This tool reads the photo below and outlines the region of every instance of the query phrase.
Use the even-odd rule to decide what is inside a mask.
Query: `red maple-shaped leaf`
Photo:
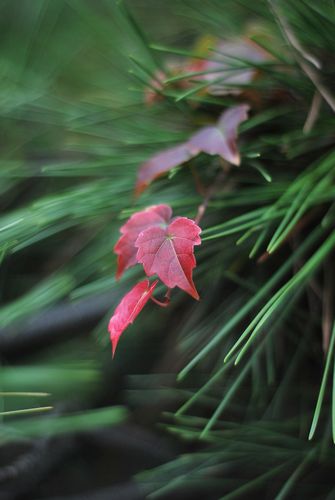
[[[154,281],[151,285],[147,279],[135,285],[123,298],[115,310],[114,314],[110,320],[108,328],[112,345],[113,358],[120,337],[123,332],[135,319],[151,297],[158,282],[158,280]]]
[[[136,241],[135,245],[138,249],[137,256],[137,260],[143,264],[145,272],[149,276],[156,274],[168,288],[173,288],[177,286],[198,300],[199,296],[192,279],[192,272],[196,262],[193,251],[195,245],[201,244],[201,240],[199,236],[201,230],[194,221],[184,217],[177,217],[171,221],[171,223],[165,227],[151,227],[141,232]]]
[[[210,126],[202,128],[201,130],[193,135],[188,142],[188,147],[194,155],[203,152],[212,155],[218,155],[230,163],[238,166],[240,163],[240,156],[236,145],[238,125],[247,119],[249,107],[248,105],[240,105],[229,109],[222,114],[217,123],[216,126]]]
[[[238,166],[240,163],[240,157],[237,145],[238,128],[241,123],[247,119],[248,115],[249,105],[243,104],[227,109],[221,116],[216,125],[204,127],[190,137],[188,141],[179,145],[165,150],[153,156],[139,168],[136,186],[136,194],[140,194],[153,180],[202,152],[212,155],[218,155],[230,163]]]
[[[167,205],[154,205],[132,215],[128,221],[121,227],[120,231],[122,235],[117,242],[114,248],[114,252],[118,255],[118,260],[116,276],[117,280],[127,268],[134,266],[137,262],[136,256],[137,252],[137,248],[135,246],[135,241],[140,233],[147,228],[167,224],[171,218],[172,212],[171,208]]]

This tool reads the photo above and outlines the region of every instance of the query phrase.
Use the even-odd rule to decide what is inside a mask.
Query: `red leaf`
[[[173,288],[177,286],[198,300],[199,296],[195,288],[192,278],[192,270],[196,266],[196,262],[193,252],[194,245],[202,244],[199,236],[201,229],[196,225],[194,221],[184,217],[177,217],[166,227],[151,227],[141,232],[136,241],[135,246],[138,247],[137,260],[143,264],[145,272],[149,276],[156,274],[168,288]]]
[[[120,231],[122,235],[119,239],[114,248],[114,252],[118,255],[118,263],[116,275],[117,280],[127,268],[134,266],[137,262],[136,256],[137,252],[137,248],[135,246],[135,242],[138,236],[143,230],[154,226],[163,224],[166,225],[169,221],[171,219],[172,211],[170,207],[162,204],[153,206],[132,215],[128,221],[121,227]]]
[[[205,127],[193,135],[188,142],[188,146],[193,154],[195,155],[202,152],[212,155],[217,154],[230,163],[238,166],[240,163],[240,156],[237,147],[237,130],[239,125],[248,118],[249,105],[240,105],[230,108],[224,112],[219,119],[216,126]]]
[[[143,191],[144,191],[151,181],[160,176],[166,172],[187,161],[193,156],[186,143],[181,145],[167,149],[153,156],[141,166],[138,172],[136,187],[136,194],[138,195]]]
[[[237,147],[237,132],[239,124],[246,120],[248,116],[249,105],[243,104],[228,109],[220,117],[216,125],[202,128],[190,137],[188,141],[180,145],[165,150],[153,156],[139,168],[136,186],[136,194],[140,194],[153,180],[177,166],[187,161],[202,152],[212,155],[217,154],[230,163],[236,165],[240,165],[240,156]]]
[[[135,319],[151,297],[158,282],[158,280],[154,281],[151,285],[147,279],[135,285],[123,298],[115,310],[114,314],[110,320],[108,328],[112,345],[113,358],[120,337],[123,332]]]

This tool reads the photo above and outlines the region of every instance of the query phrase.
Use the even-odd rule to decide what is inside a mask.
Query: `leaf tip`
[[[120,336],[115,330],[114,323],[113,318],[114,320],[114,316],[113,316],[110,321],[108,326],[108,330],[110,335],[110,339],[112,348],[112,359],[114,359],[115,353],[118,343]]]
[[[196,289],[195,288],[194,286],[191,290],[190,288],[189,294],[196,300],[199,301],[200,299],[200,297]]]
[[[117,344],[116,343],[114,344],[112,339],[112,358],[113,360],[115,356],[116,346]]]
[[[135,188],[134,192],[135,198],[138,198],[147,188],[149,184],[147,183],[142,182],[144,181],[137,180],[136,185],[135,183]]]

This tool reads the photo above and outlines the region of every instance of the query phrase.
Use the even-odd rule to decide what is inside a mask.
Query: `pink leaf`
[[[194,298],[198,300],[199,296],[192,279],[192,272],[196,262],[193,251],[194,245],[202,244],[199,236],[201,229],[196,225],[194,221],[184,217],[177,217],[166,227],[151,227],[141,232],[136,241],[135,245],[138,249],[137,256],[137,260],[143,264],[145,272],[149,276],[156,274],[168,288],[173,288],[176,286],[188,293]]]
[[[119,239],[114,248],[114,252],[118,255],[118,263],[116,276],[117,280],[127,268],[134,266],[137,262],[136,256],[137,252],[137,248],[135,246],[135,242],[138,236],[144,229],[158,225],[166,225],[169,221],[173,212],[170,207],[166,205],[155,205],[134,214],[130,218],[121,228],[120,231],[122,235]]]
[[[139,168],[136,186],[136,194],[140,194],[153,180],[177,166],[187,161],[202,152],[212,155],[217,154],[230,163],[236,165],[240,165],[240,157],[236,142],[237,138],[238,126],[247,119],[248,115],[249,105],[243,104],[228,109],[220,117],[216,125],[204,127],[190,137],[188,141],[178,146],[167,149],[153,156]]]
[[[115,310],[114,314],[110,320],[108,328],[112,345],[113,358],[120,337],[123,332],[135,319],[151,297],[158,282],[158,280],[154,281],[151,285],[147,279],[135,285],[123,298]]]
[[[136,187],[136,194],[138,195],[156,178],[175,167],[189,160],[193,156],[186,144],[181,144],[181,145],[167,149],[153,156],[141,166],[138,172]]]
[[[248,105],[240,105],[235,107],[230,108],[222,114],[218,121],[216,126],[210,126],[200,129],[200,131],[191,136],[191,137],[187,144],[193,154],[195,155],[202,152],[212,155],[217,154],[230,163],[238,166],[240,163],[240,156],[236,145],[238,125],[247,119],[249,107]]]

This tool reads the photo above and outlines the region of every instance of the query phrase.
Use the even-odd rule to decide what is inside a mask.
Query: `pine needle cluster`
[[[134,477],[140,491],[149,498],[262,498],[277,499],[335,498],[332,470],[335,453],[335,288],[335,152],[334,148],[335,110],[335,9],[331,0],[218,1],[90,0],[2,2],[0,12],[2,56],[1,73],[0,241],[2,297],[0,320],[2,440],[6,442],[121,424],[132,418],[177,443],[182,453]],[[153,204],[169,203],[175,214],[194,218],[204,199],[204,191],[209,193],[202,221],[202,245],[196,250],[197,266],[194,276],[201,298],[199,304],[175,290],[172,308],[144,312],[121,341],[116,358],[112,361],[107,331],[108,319],[130,283],[141,276],[136,267],[120,282],[115,280],[116,260],[112,250],[122,224],[133,213]],[[133,197],[138,167],[152,155],[186,140],[198,127],[214,122],[222,111],[241,102],[250,105],[249,119],[239,126],[240,167],[229,166],[216,155],[202,154],[154,181],[140,197]],[[246,39],[268,54],[261,63],[231,56],[226,72],[252,70],[256,76],[245,83],[224,83],[226,76],[219,73],[214,85],[227,85],[224,94],[209,93],[201,71],[187,71],[186,62],[220,57],[215,48],[217,39],[237,44]],[[144,103],[149,91],[156,96],[154,104]],[[163,74],[159,88],[154,82]]]

